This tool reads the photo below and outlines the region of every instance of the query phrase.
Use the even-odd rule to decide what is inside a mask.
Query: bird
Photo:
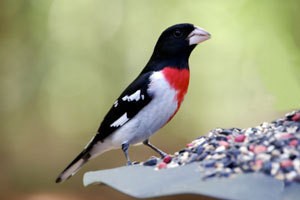
[[[85,147],[81,153],[66,167],[56,179],[56,183],[62,182],[68,179],[72,176],[88,161],[109,150],[116,149],[122,149],[125,156],[127,165],[131,165],[131,161],[129,157],[128,150],[131,145],[142,144],[146,145],[156,152],[164,158],[167,154],[149,142],[149,138],[172,119],[180,107],[188,88],[190,76],[189,67],[189,57],[194,48],[200,43],[209,39],[211,35],[205,30],[190,23],[180,23],[169,27],[163,31],[159,37],[149,60],[145,66],[134,80],[121,94],[114,102],[102,121],[96,134]]]

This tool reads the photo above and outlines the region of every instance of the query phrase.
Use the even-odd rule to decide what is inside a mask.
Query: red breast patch
[[[175,115],[181,104],[188,89],[189,81],[189,77],[190,77],[188,69],[178,69],[171,67],[167,67],[162,70],[165,77],[173,89],[174,88],[177,92],[177,102],[178,104],[176,112],[173,114]],[[171,119],[173,117],[172,115]]]

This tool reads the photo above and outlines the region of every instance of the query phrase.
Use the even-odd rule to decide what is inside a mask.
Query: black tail
[[[72,176],[88,161],[91,156],[89,152],[89,148],[85,149],[70,163],[58,177],[56,180],[56,183],[58,183],[62,182],[66,180]]]

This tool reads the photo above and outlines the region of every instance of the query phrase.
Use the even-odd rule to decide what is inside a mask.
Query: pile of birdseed
[[[188,164],[194,162],[198,162],[204,174],[204,178],[217,177],[227,177],[234,174],[253,172],[262,172],[275,178],[287,182],[295,181],[300,183],[300,110],[287,114],[284,119],[279,119],[270,123],[265,122],[258,126],[253,128],[241,129],[237,128],[225,129],[218,128],[209,132],[207,136],[202,136],[191,142],[183,149],[173,155],[169,155],[162,159],[154,157],[140,164],[147,166],[155,166],[156,170],[167,168],[172,168]]]

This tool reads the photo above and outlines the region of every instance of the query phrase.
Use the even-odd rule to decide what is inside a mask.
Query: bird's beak
[[[209,33],[203,29],[195,26],[195,29],[189,34],[187,38],[189,42],[189,45],[193,45],[198,44],[204,41],[209,39],[211,37],[210,33]]]

